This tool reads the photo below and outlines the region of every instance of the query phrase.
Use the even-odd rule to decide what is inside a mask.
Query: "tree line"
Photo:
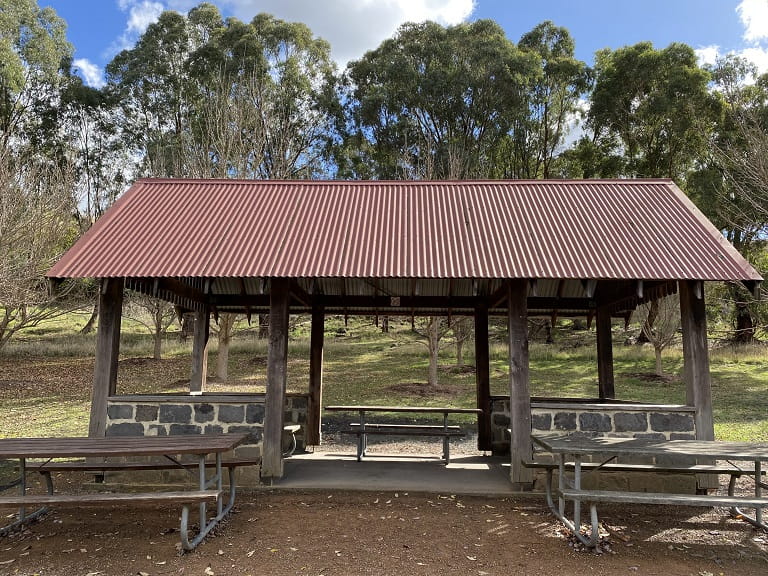
[[[722,57],[713,65],[700,66],[692,47],[677,42],[658,49],[648,42],[596,52],[593,66],[577,59],[570,31],[547,20],[514,42],[495,21],[483,20],[446,27],[432,22],[405,24],[391,37],[341,71],[331,57],[330,45],[303,24],[286,22],[262,13],[249,22],[223,17],[214,4],[202,3],[185,14],[166,10],[132,46],[116,55],[107,67],[104,88],[87,87],[72,67],[73,47],[66,39],[66,23],[50,8],[41,8],[35,0],[0,0],[0,256],[0,347],[12,334],[62,309],[63,302],[86,300],[94,287],[78,283],[52,297],[43,275],[53,261],[98,218],[131,182],[138,177],[387,179],[672,178],[758,269],[767,269],[766,240],[768,219],[768,75],[759,76],[754,64],[735,56]],[[731,321],[733,338],[749,342],[768,325],[767,308],[735,284],[715,291],[714,314]],[[168,318],[153,310],[158,329]]]

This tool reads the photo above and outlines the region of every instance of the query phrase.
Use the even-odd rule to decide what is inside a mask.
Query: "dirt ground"
[[[19,575],[260,575],[470,575],[595,574],[690,575],[699,576],[768,574],[768,536],[717,510],[649,507],[601,507],[601,515],[607,535],[603,554],[574,550],[560,524],[553,519],[540,496],[513,498],[466,497],[448,494],[318,491],[294,492],[263,489],[240,494],[236,509],[223,526],[192,552],[180,556],[177,549],[179,509],[174,507],[74,509],[55,510],[23,532],[0,538],[0,574]]]

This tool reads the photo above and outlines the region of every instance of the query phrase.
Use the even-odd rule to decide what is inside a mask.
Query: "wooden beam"
[[[291,283],[291,288],[290,286],[292,296],[301,304],[308,307],[312,307],[312,298],[299,284],[297,280],[292,280]]]
[[[475,310],[475,343],[476,377],[477,408],[484,411],[478,415],[478,433],[477,446],[480,451],[492,451],[491,393],[490,386],[488,311],[486,306],[480,305]]]
[[[531,484],[533,480],[532,470],[523,466],[521,462],[532,458],[531,431],[531,403],[529,383],[529,356],[527,330],[527,281],[523,279],[513,279],[508,286],[509,365],[510,382],[511,454],[511,481],[516,488],[520,489]]]
[[[191,392],[201,392],[205,390],[207,379],[208,347],[210,330],[210,314],[206,306],[205,311],[196,311],[194,316],[193,347],[192,346],[190,389]]]
[[[501,305],[507,299],[508,295],[508,287],[506,282],[502,282],[502,284],[494,293],[489,296],[488,300],[489,304],[489,308],[495,308]]]
[[[611,315],[609,310],[604,307],[598,307],[596,314],[597,352],[599,396],[602,399],[611,399],[615,398],[614,370],[612,337],[611,326]]]
[[[323,369],[324,325],[325,314],[322,306],[317,306],[312,309],[311,330],[310,355],[309,388],[307,423],[305,441],[307,445],[318,446],[321,442],[321,418],[322,396]]]
[[[283,476],[282,442],[286,394],[289,317],[290,279],[272,277],[270,285],[269,343],[267,363],[267,391],[266,395],[261,476],[267,482]]]
[[[338,310],[350,315],[358,313],[369,315],[375,312],[390,314],[411,314],[422,308],[461,310],[472,311],[479,305],[487,305],[489,310],[501,307],[505,302],[507,288],[505,284],[503,296],[496,293],[488,297],[451,296],[394,296],[388,295],[370,296],[340,295],[322,295],[306,296],[315,304],[323,305],[326,309]],[[527,299],[528,308],[532,310],[571,310],[580,311],[582,315],[586,312],[595,308],[597,304],[595,299],[579,298],[536,297],[532,296]],[[220,295],[210,297],[211,305],[223,310],[248,307],[265,309],[269,307],[269,297],[256,295],[241,296],[237,295]],[[362,309],[362,312],[348,309]]]
[[[124,286],[124,280],[117,278],[101,279],[101,287],[99,295],[99,316],[97,336],[95,365],[89,427],[89,437],[101,437],[106,435],[107,410],[108,398],[116,393],[116,389]]]

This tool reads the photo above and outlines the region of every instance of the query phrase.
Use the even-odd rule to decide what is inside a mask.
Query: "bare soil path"
[[[159,575],[178,574],[209,575],[435,575],[624,574],[700,576],[768,574],[768,536],[717,511],[650,507],[600,510],[610,533],[608,550],[602,554],[575,551],[539,498],[490,498],[432,494],[319,491],[297,492],[262,490],[242,494],[235,512],[217,535],[208,538],[196,551],[180,556],[177,551],[179,510],[172,508],[54,510],[42,521],[20,533],[0,539],[0,575]]]

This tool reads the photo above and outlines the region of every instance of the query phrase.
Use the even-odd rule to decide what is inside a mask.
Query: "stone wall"
[[[247,432],[249,436],[245,444],[236,449],[237,457],[257,458],[261,455],[265,406],[265,394],[212,394],[192,395],[171,394],[167,395],[128,395],[111,397],[108,402],[106,434],[112,436],[149,436],[164,435],[234,433]],[[285,424],[293,423],[303,425],[297,436],[298,449],[304,449],[304,428],[306,424],[308,400],[306,394],[289,394],[286,398]]]
[[[695,439],[694,407],[680,405],[657,405],[611,401],[611,403],[587,400],[533,399],[531,405],[532,431],[537,432],[582,433],[597,436],[642,437],[665,439]],[[510,426],[509,396],[493,396],[492,401],[492,438],[494,454],[509,454],[509,437],[507,430]]]

